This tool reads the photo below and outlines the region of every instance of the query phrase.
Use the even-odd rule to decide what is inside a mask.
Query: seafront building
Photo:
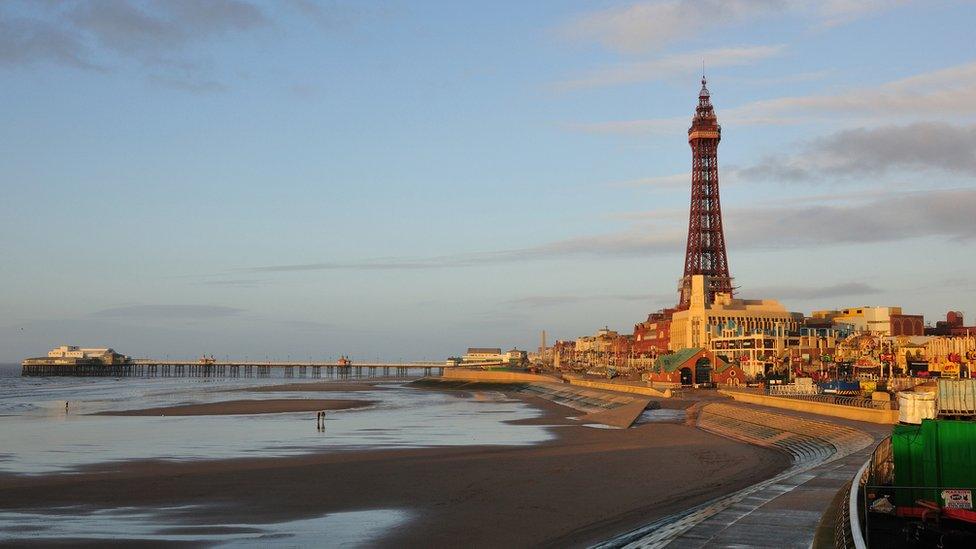
[[[667,353],[670,349],[670,339],[671,319],[673,314],[678,309],[665,309],[654,313],[650,313],[645,321],[635,324],[633,332],[633,347],[632,351],[635,358],[655,358],[659,355]]]
[[[116,352],[110,348],[89,348],[67,345],[62,345],[49,351],[46,357],[29,358],[24,361],[25,364],[40,365],[72,366],[82,364],[93,364],[110,365],[127,363],[131,358]]]
[[[697,275],[692,277],[690,305],[685,309],[675,312],[671,319],[669,349],[674,351],[686,348],[707,347],[712,337],[749,335],[756,334],[780,335],[792,332],[797,332],[803,320],[803,314],[788,311],[776,300],[750,300],[735,298],[726,293],[716,293],[712,302],[706,302],[707,277]]]
[[[584,336],[577,338],[573,347],[573,358],[576,363],[593,365],[602,364],[616,364],[615,352],[619,345],[617,341],[622,338],[619,333],[604,327],[591,336]]]
[[[861,306],[843,309],[839,311],[814,311],[811,317],[828,319],[834,323],[849,325],[853,331],[870,333],[885,336],[924,336],[924,319],[922,315],[916,315],[902,314],[902,307],[887,306],[883,307]]]
[[[965,323],[963,313],[958,311],[949,311],[946,315],[946,320],[936,322],[935,326],[925,328],[924,335],[929,336],[965,336],[976,335],[976,326],[966,326]]]
[[[461,364],[478,364],[519,365],[524,364],[527,360],[528,352],[514,348],[504,352],[499,348],[468,348],[466,354],[462,357]]]
[[[468,348],[466,353],[462,358],[463,362],[467,363],[484,362],[502,361],[503,359],[501,348]]]

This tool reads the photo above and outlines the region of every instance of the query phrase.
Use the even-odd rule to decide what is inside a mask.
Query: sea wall
[[[567,383],[581,387],[631,394],[664,398],[669,398],[671,394],[670,390],[662,391],[651,387],[598,381],[582,379],[572,375],[566,375],[561,378],[551,376],[509,371],[489,370],[479,370],[459,368],[445,368],[443,374],[440,378],[446,380],[461,380],[485,382],[500,382],[521,383],[528,382]]]
[[[881,424],[893,424],[898,423],[898,411],[856,407],[820,402],[734,391],[719,390],[719,392],[732,398],[737,401],[803,412]]]
[[[661,391],[651,387],[621,384],[588,380],[567,376],[565,378],[570,384],[584,387],[591,388],[649,396],[667,398],[671,396],[670,390]]]
[[[444,368],[443,374],[439,378],[446,380],[462,380],[488,382],[505,382],[516,383],[533,382],[562,383],[560,379],[550,376],[541,375],[510,371],[490,370],[479,370],[459,368]]]

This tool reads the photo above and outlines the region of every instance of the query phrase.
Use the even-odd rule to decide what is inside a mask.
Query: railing
[[[799,395],[803,396],[810,395],[816,395],[822,393],[819,387],[815,385],[801,386],[794,384],[786,384],[784,385],[768,385],[766,388],[766,394],[773,396],[795,396]]]
[[[872,454],[865,482],[873,486],[890,485],[894,483],[894,462],[893,458],[891,437],[889,436],[880,442]]]
[[[894,480],[894,467],[891,438],[887,437],[879,443],[869,458],[861,467],[847,486],[841,512],[838,516],[834,530],[834,548],[863,549],[867,548],[868,532],[868,508],[865,494],[867,487],[890,486]]]
[[[839,519],[835,525],[835,548],[854,549],[866,549],[865,534],[862,512],[864,511],[861,505],[861,495],[867,483],[867,479],[870,472],[871,460],[867,460],[861,467],[848,486],[842,506],[842,511],[839,515]]]
[[[862,408],[884,410],[893,410],[898,408],[895,401],[889,401],[875,400],[858,397],[833,395],[827,394],[819,394],[817,395],[769,395],[772,396],[781,396],[785,398],[818,402],[847,406]]]
[[[959,546],[959,539],[951,526],[947,528],[940,518],[950,516],[957,510],[950,505],[943,505],[940,500],[944,497],[945,486],[921,485],[916,484],[895,486],[891,436],[881,441],[849,486],[848,511],[852,545],[842,545],[836,543],[840,538],[835,527],[835,546],[860,548],[871,547],[887,547],[893,540],[902,539],[916,540],[918,546],[937,540],[946,547]],[[973,490],[976,486],[964,484],[955,487],[964,490]],[[890,516],[904,516],[902,521],[891,521]]]
[[[753,394],[818,402],[862,408],[886,410],[898,409],[895,401],[884,401],[868,399],[860,397],[835,395],[831,394],[809,394],[808,392],[793,390],[791,385],[774,385],[763,388],[758,387],[728,386],[720,386],[723,391]]]
[[[741,385],[737,386],[725,385],[720,385],[719,388],[724,391],[736,392],[760,395],[766,394],[765,393],[764,389],[760,387],[750,387]]]

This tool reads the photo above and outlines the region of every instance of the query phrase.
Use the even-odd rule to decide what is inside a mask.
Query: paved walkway
[[[604,547],[652,548],[745,547],[810,548],[821,518],[842,486],[851,480],[861,465],[867,460],[878,441],[890,432],[890,427],[830,418],[736,403],[732,404],[709,404],[702,408],[698,421],[700,428],[748,443],[774,447],[791,455],[795,465],[779,475],[730,495],[665,518],[605,543]]]

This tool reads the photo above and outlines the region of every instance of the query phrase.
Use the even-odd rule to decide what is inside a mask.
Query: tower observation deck
[[[688,131],[688,139],[692,152],[692,171],[691,198],[687,244],[683,276],[680,283],[679,309],[688,308],[691,291],[691,276],[696,275],[706,275],[706,299],[711,303],[716,293],[721,292],[732,294],[733,290],[732,280],[729,271],[720,205],[717,150],[721,137],[721,128],[718,124],[706,85],[706,80],[703,75],[698,105],[691,126]]]

